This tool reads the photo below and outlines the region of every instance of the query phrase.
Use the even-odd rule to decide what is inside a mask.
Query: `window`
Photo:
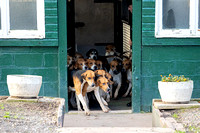
[[[200,12],[199,8],[200,4],[200,0],[156,0],[156,4],[155,29],[155,35],[157,38],[168,37],[186,38],[187,37],[200,37]]]
[[[32,38],[44,38],[45,36],[44,7],[44,0],[1,0],[0,3],[0,38],[21,38],[25,39]]]
[[[0,0],[0,36],[2,31],[1,24],[1,4],[2,6],[1,2]]]

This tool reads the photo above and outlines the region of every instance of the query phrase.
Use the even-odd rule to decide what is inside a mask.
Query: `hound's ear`
[[[95,73],[95,75],[97,75],[99,70],[96,70]]]
[[[78,67],[78,63],[75,63],[74,68],[75,69],[79,68]]]
[[[84,73],[80,75],[82,76],[81,77],[84,79],[85,79],[87,75],[88,74]]]
[[[115,83],[112,81],[107,82],[111,85]]]
[[[114,49],[112,50],[116,52],[116,47],[111,48]]]
[[[86,55],[88,58],[91,50],[89,50],[86,54]]]
[[[99,78],[97,81],[97,85],[99,85],[101,82]]]

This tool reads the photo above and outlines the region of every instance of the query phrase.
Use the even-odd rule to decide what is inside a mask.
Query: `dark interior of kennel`
[[[84,55],[85,57],[85,52],[87,52],[90,48],[94,48],[97,49],[101,56],[102,55],[103,55],[105,51],[105,46],[110,44],[115,45],[116,48],[118,52],[129,51],[130,47],[128,43],[130,34],[130,23],[132,23],[131,16],[131,15],[128,10],[126,3],[124,0],[68,0],[67,3],[67,38],[68,54],[73,56],[76,51]],[[87,30],[86,28],[88,25],[91,27],[95,27],[92,31],[95,35],[98,31],[94,30],[96,25],[103,25],[102,29],[109,27],[109,31],[110,29],[112,34],[110,38],[103,40],[106,35],[105,36],[103,32],[101,35],[97,34],[98,35],[93,38],[103,38],[99,40],[94,40],[88,43],[84,43],[80,42],[81,38],[82,37],[79,36],[84,36],[84,40],[86,40],[91,37],[90,34],[84,34],[84,29]],[[120,95],[119,98],[115,100],[111,100],[109,104],[109,108],[112,110],[131,109],[131,107],[127,107],[126,104],[131,101],[131,97],[123,98]],[[92,12],[97,12],[97,16],[99,14],[101,15],[96,17],[99,18],[103,16],[103,20],[98,22],[98,21],[94,22],[95,24],[87,24],[94,19],[88,20],[87,15],[90,16],[91,14],[87,14],[88,12],[84,14],[81,15],[84,16],[86,15],[87,22],[81,21],[81,19],[79,19],[80,15],[76,15],[82,10],[80,9],[84,9],[84,5],[87,5],[91,13]],[[92,101],[91,103],[90,101],[90,109],[100,109],[98,102],[96,102]],[[106,25],[106,21],[110,19],[113,23],[111,25]],[[96,6],[96,8],[95,9],[91,6]],[[82,5],[83,3],[83,7],[81,7]],[[108,24],[110,24],[110,22],[108,22]],[[78,40],[79,38],[80,37],[80,40]],[[82,34],[79,33],[81,32]]]

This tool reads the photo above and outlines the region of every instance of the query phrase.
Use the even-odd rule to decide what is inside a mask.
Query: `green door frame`
[[[65,100],[65,111],[68,112],[68,99],[67,82],[67,63],[67,5],[66,0],[58,0],[58,85],[58,91],[59,97],[66,99]]]
[[[132,24],[132,29],[133,27],[132,34],[132,42],[133,40],[132,55],[133,59],[132,60],[132,70],[134,70],[132,77],[133,86],[132,89],[132,111],[135,113],[141,112],[141,66],[142,47],[141,49],[142,43],[141,39],[142,33],[142,21],[141,17],[142,13],[142,0],[132,0],[133,5]],[[65,98],[65,102],[66,112],[68,112],[68,101],[67,80],[67,31],[67,2],[64,0],[59,0],[58,3],[58,30],[59,28],[58,34],[59,32],[58,39],[58,45],[59,43],[58,50],[58,80],[59,84],[58,89],[59,93],[59,97]]]
[[[132,88],[132,111],[135,113],[139,113],[141,110],[141,81],[142,75],[141,71],[142,63],[141,65],[142,57],[141,59],[142,53],[142,47],[141,49],[142,44],[142,40],[141,38],[142,34],[141,30],[142,32],[142,0],[132,0],[133,11],[132,16],[132,44],[133,42],[132,49],[132,71],[133,69],[132,78],[133,85]]]

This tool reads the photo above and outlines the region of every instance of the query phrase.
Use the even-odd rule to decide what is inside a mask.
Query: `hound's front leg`
[[[75,103],[76,96],[75,92],[70,92],[71,96],[70,95],[70,100],[69,100],[73,108],[76,108],[77,106],[76,101]]]
[[[76,96],[77,107],[78,111],[83,111],[81,108],[80,101],[77,95]]]
[[[123,96],[124,97],[126,97],[129,93],[131,89],[132,85],[130,81],[129,86],[126,92]]]
[[[103,112],[107,113],[109,111],[104,105],[100,97],[99,92],[99,87],[97,87],[94,91],[95,96],[101,107],[103,111]]]
[[[89,100],[87,96],[87,95],[86,93],[84,97],[84,94],[83,97],[85,101],[88,108],[89,108]]]
[[[104,105],[107,106],[108,106],[108,104],[104,99],[102,96],[101,99]]]
[[[82,104],[85,111],[86,116],[87,115],[90,115],[90,112],[84,99],[82,94],[79,94],[78,97]]]
[[[110,88],[110,98],[112,98],[113,94],[113,85],[111,85]],[[107,102],[108,102],[108,101],[107,100]]]
[[[118,95],[119,90],[121,87],[121,83],[118,83],[117,87],[114,94],[114,98],[116,99]]]
[[[80,81],[81,80],[77,80],[79,79],[75,77],[74,79],[73,77],[74,84],[75,86],[74,87],[76,91],[76,96],[77,94],[78,98],[82,104],[85,111],[86,116],[87,115],[90,115],[89,109],[88,109],[85,101],[82,94],[82,85]]]

